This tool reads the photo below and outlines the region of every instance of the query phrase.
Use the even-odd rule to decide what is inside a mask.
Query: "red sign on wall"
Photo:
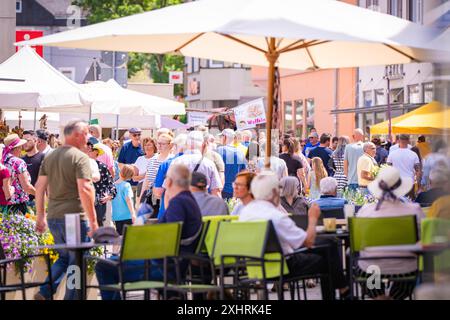
[[[43,31],[29,30],[17,30],[16,33],[16,42],[17,42],[34,39],[34,38],[38,38],[43,36]],[[43,57],[43,46],[32,46],[33,49],[42,57]],[[16,52],[18,51],[19,47],[16,46]]]

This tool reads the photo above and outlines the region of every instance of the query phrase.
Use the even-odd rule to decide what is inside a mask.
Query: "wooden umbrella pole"
[[[266,52],[266,57],[269,63],[268,74],[268,82],[267,103],[266,126],[266,145],[265,164],[265,168],[270,168],[271,144],[272,115],[273,113],[274,96],[275,68],[275,64],[279,57],[279,53],[276,49],[275,38],[271,37],[269,40],[269,46],[267,54]]]

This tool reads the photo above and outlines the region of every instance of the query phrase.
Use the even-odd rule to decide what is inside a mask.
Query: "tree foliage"
[[[73,0],[73,4],[80,7],[88,12],[87,19],[90,24],[101,22],[131,15],[182,3],[182,0]],[[131,76],[137,72],[144,69],[150,70],[150,76],[155,82],[162,83],[167,83],[169,79],[168,75],[169,71],[183,70],[184,60],[183,56],[164,54],[156,54],[130,53],[128,63],[128,74]],[[182,95],[183,89],[178,84],[175,88],[175,95]]]

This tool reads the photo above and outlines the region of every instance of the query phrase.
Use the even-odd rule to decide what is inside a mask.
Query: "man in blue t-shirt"
[[[306,143],[303,149],[303,153],[307,158],[308,156],[310,151],[314,148],[320,145],[319,140],[319,135],[316,133],[318,132],[311,132],[308,138],[309,141]]]
[[[144,155],[144,152],[142,148],[140,139],[141,137],[141,130],[138,128],[132,128],[129,130],[131,138],[131,141],[124,143],[120,151],[118,158],[119,168],[120,168],[125,164],[133,164],[136,162],[137,158]],[[138,182],[130,181],[130,185],[134,186],[138,184]]]
[[[246,169],[246,165],[245,156],[240,150],[233,146],[233,142],[235,135],[234,130],[230,129],[224,129],[220,135],[222,136],[222,142],[223,146],[218,147],[217,152],[221,155],[225,165],[225,182],[224,187],[222,191],[222,198],[227,200],[233,197],[233,189],[232,185],[235,179],[237,174],[241,171]]]
[[[332,176],[334,172],[334,170],[328,166],[329,162],[330,159],[333,152],[332,151],[329,147],[331,142],[331,135],[326,133],[325,133],[321,135],[320,140],[320,145],[314,148],[309,151],[308,158],[311,159],[315,157],[317,157],[321,158],[324,166],[327,171],[328,175],[328,176]]]

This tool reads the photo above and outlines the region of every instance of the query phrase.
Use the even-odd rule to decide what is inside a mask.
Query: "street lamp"
[[[395,79],[399,79],[403,78],[404,75],[403,70],[403,65],[399,64],[395,64],[393,65],[386,65],[385,68],[385,74],[383,78],[387,80],[387,104],[388,110],[387,108],[388,124],[388,139],[391,143],[392,141],[392,118],[391,113],[390,90],[391,92],[390,85],[390,81]]]

